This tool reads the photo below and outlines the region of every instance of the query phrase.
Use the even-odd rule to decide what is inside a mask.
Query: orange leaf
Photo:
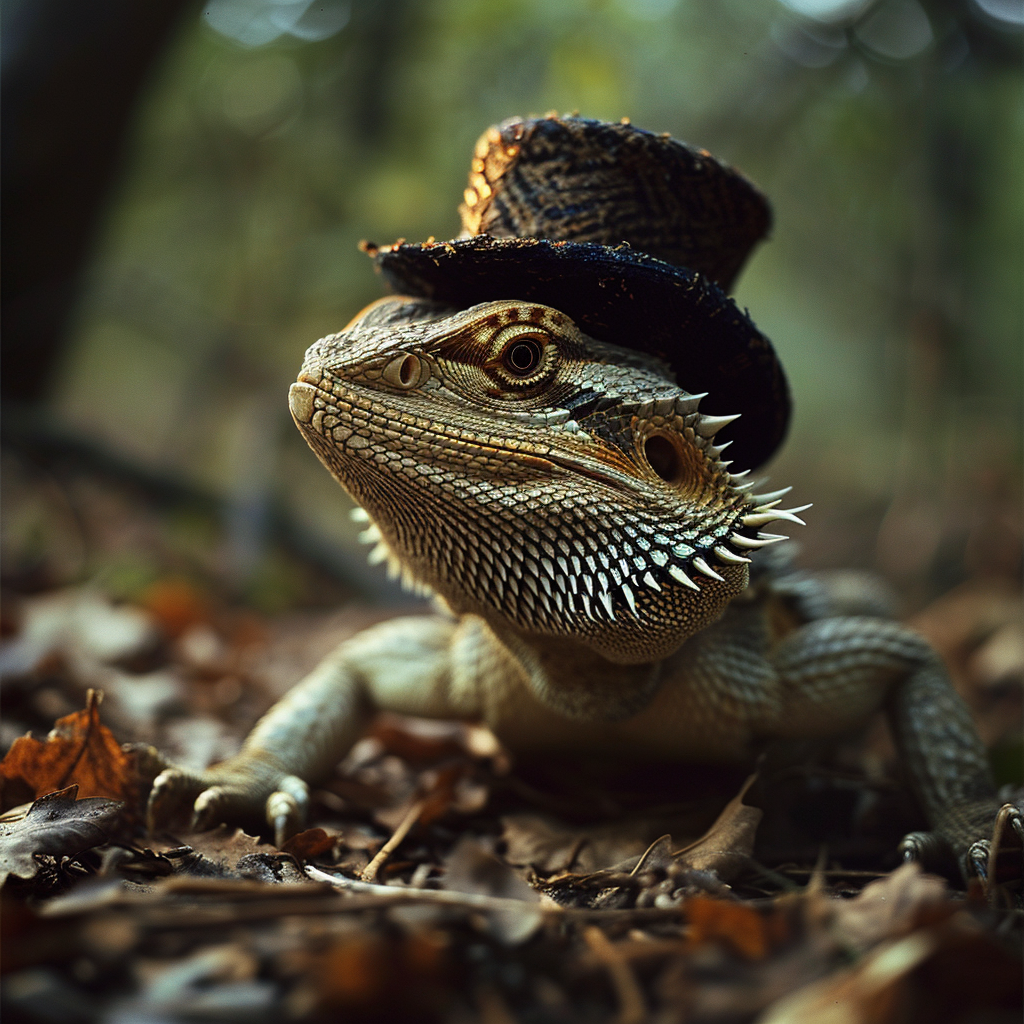
[[[690,926],[689,941],[691,947],[697,947],[709,940],[723,940],[748,959],[760,959],[766,954],[768,945],[765,920],[759,912],[740,903],[695,896],[686,903],[687,918]]]
[[[189,626],[208,621],[209,611],[206,600],[198,590],[186,581],[178,579],[165,579],[152,584],[143,594],[140,602],[159,622],[169,636],[176,637],[182,634]]]
[[[135,806],[136,781],[133,756],[122,749],[108,728],[100,723],[99,708],[103,693],[89,689],[86,708],[59,719],[45,741],[26,736],[16,739],[0,765],[0,807],[6,809],[23,799],[26,791],[34,798],[77,784],[80,798],[106,797],[125,802],[129,808]]]

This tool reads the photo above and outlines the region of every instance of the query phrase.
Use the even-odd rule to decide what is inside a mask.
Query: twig
[[[619,1001],[620,1010],[616,1024],[642,1024],[646,1017],[646,1007],[642,992],[630,965],[600,928],[592,925],[586,928],[583,933],[583,938],[594,954],[608,970]]]
[[[362,871],[360,877],[363,882],[369,883],[374,881],[380,869],[418,820],[426,802],[421,799],[412,805],[389,839]]]
[[[573,919],[618,921],[624,923],[632,921],[653,920],[662,921],[682,919],[683,907],[602,909],[579,907],[564,907],[552,901],[537,902],[447,890],[417,889],[407,886],[391,886],[364,882],[326,873],[312,865],[307,865],[304,870],[311,880],[328,883],[338,889],[352,893],[352,898],[335,909],[346,910],[352,908],[360,896],[366,897],[360,904],[359,908],[403,903],[431,903],[471,909],[522,913],[526,911],[538,912],[546,916]]]

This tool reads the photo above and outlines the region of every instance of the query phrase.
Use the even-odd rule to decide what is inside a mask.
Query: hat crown
[[[560,118],[552,116],[536,119],[512,118],[485,132],[476,145],[461,214],[465,238],[482,234],[505,238],[543,238],[555,241],[593,242],[611,247],[625,242],[632,248],[679,266],[699,272],[727,291],[752,249],[772,226],[769,201],[745,177],[704,150],[698,150],[670,137],[635,128],[628,121],[609,123],[576,117]]]

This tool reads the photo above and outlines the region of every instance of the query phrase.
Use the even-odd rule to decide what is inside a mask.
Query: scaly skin
[[[984,751],[938,657],[918,634],[839,598],[822,583],[759,571],[751,583],[751,558],[782,537],[759,532],[769,521],[798,521],[797,511],[778,508],[781,494],[750,496],[714,441],[729,417],[708,418],[656,360],[588,338],[563,314],[542,305],[503,300],[460,311],[400,296],[374,303],[343,331],[313,345],[289,397],[293,418],[314,452],[365,511],[377,556],[414,586],[437,595],[448,613],[385,622],[345,642],[258,723],[238,756],[199,774],[168,768],[154,783],[150,811],[156,822],[191,802],[197,826],[264,812],[280,840],[303,822],[309,782],[327,774],[378,711],[482,720],[514,751],[551,751],[709,761],[747,758],[772,738],[822,737],[854,728],[882,707],[890,718],[904,764],[931,826],[968,868],[979,863],[998,806]]]

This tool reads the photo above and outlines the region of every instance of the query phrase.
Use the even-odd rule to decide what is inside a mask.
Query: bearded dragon
[[[437,299],[398,295],[374,302],[340,332],[314,343],[288,396],[292,417],[314,453],[358,504],[377,558],[436,601],[438,612],[386,621],[344,642],[258,722],[238,755],[199,774],[169,767],[154,782],[149,809],[154,822],[189,804],[197,827],[262,814],[281,840],[304,821],[309,782],[325,777],[380,711],[482,722],[512,751],[706,761],[748,760],[770,740],[830,736],[861,725],[880,708],[887,714],[907,776],[934,832],[953,849],[965,872],[983,871],[998,802],[984,749],[939,657],[919,634],[813,578],[774,575],[762,550],[786,538],[763,530],[773,523],[800,523],[805,506],[781,508],[786,490],[754,495],[744,473],[732,472],[719,436],[736,418],[702,412],[705,395],[688,391],[657,356],[595,337],[561,308],[512,296],[460,307]],[[921,845],[911,838],[904,849],[911,856]]]

